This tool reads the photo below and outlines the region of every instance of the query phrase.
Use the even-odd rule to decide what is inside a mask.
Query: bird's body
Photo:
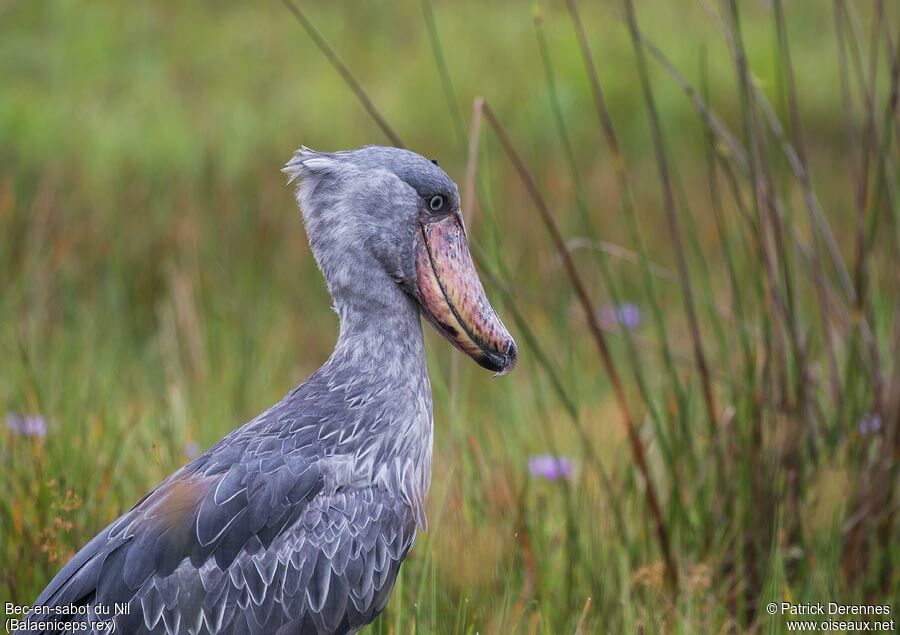
[[[400,239],[398,253],[379,245],[378,228],[367,227],[360,235],[343,224],[340,207],[355,205],[361,192],[384,198],[375,209],[395,209],[404,202],[404,181],[389,171],[363,175],[357,167],[308,151],[299,155],[308,162],[297,169],[304,182],[299,194],[310,240],[341,319],[340,335],[333,354],[319,370],[275,405],[237,429],[167,479],[86,545],[60,572],[39,597],[20,632],[85,632],[81,627],[57,628],[60,618],[40,607],[83,607],[77,616],[65,617],[107,633],[113,620],[118,633],[308,633],[312,634],[353,633],[383,611],[402,562],[425,523],[424,507],[430,480],[433,427],[431,397],[419,313],[427,304],[419,291],[408,291],[417,238]],[[354,257],[341,256],[339,248],[355,248],[360,242],[367,247]],[[370,244],[376,259],[366,259]]]

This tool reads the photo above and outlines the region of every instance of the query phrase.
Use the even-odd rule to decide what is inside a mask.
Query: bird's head
[[[297,193],[310,244],[340,313],[343,306],[391,307],[397,295],[410,296],[433,327],[454,345],[484,367],[503,375],[516,363],[516,344],[489,302],[474,267],[463,222],[457,186],[436,163],[410,151],[388,147],[370,146],[358,149],[324,154],[302,147],[283,169],[292,180],[301,180]]]

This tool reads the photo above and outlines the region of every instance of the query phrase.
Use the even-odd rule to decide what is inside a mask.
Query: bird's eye
[[[429,201],[429,208],[433,211],[438,211],[443,208],[444,204],[444,199],[441,195],[436,195],[431,197]]]

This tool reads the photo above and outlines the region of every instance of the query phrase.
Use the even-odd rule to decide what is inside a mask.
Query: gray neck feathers
[[[387,380],[400,378],[410,374],[420,377],[426,373],[423,335],[417,305],[390,280],[396,292],[392,302],[385,302],[383,296],[375,303],[368,301],[366,295],[345,297],[341,300],[335,299],[335,307],[340,317],[340,334],[329,363],[346,365],[355,372],[362,374],[372,373]]]

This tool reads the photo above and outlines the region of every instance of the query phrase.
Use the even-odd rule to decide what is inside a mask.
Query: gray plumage
[[[390,148],[370,147],[327,155],[301,149],[284,169],[291,181],[299,180],[298,198],[312,249],[340,317],[340,333],[332,357],[307,380],[268,410],[237,429],[166,480],[92,540],[59,572],[34,605],[90,607],[82,621],[115,619],[118,633],[353,633],[384,609],[402,561],[425,523],[424,507],[430,480],[432,444],[432,403],[417,302],[412,291],[415,278],[413,246],[424,196],[439,192],[458,215],[459,199],[456,186],[440,168],[415,153]],[[94,615],[97,606],[110,607],[127,602],[127,615]],[[30,620],[59,619],[32,612]]]

